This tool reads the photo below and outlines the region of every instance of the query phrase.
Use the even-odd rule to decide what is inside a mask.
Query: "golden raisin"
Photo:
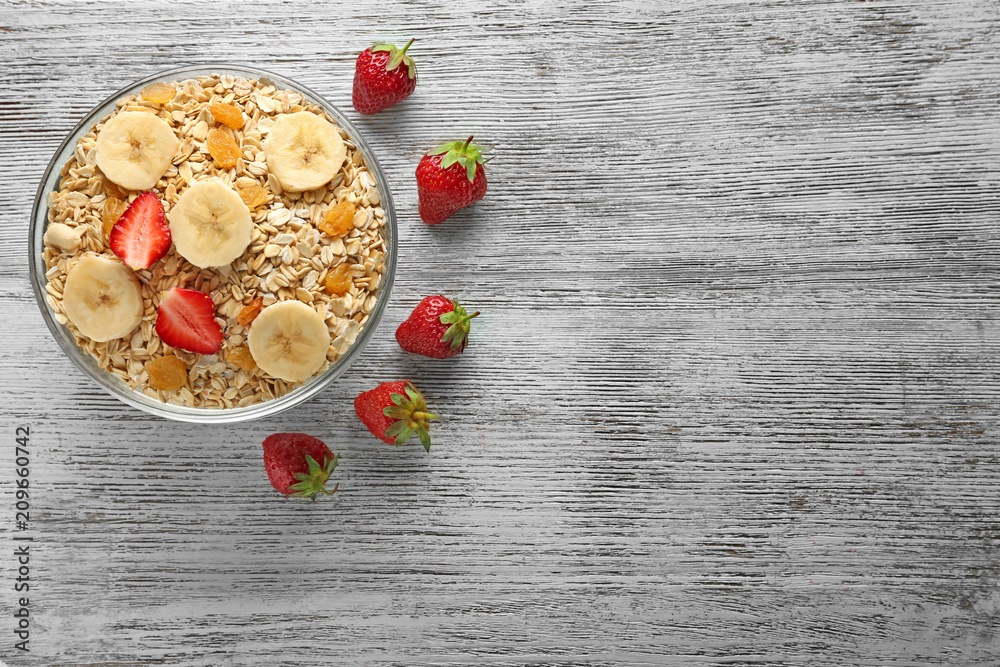
[[[173,355],[168,355],[151,360],[144,366],[148,376],[148,383],[151,388],[166,391],[176,391],[186,384],[188,377],[187,368],[181,359]]]
[[[220,128],[213,128],[209,133],[207,137],[207,146],[212,157],[217,167],[224,169],[228,169],[234,167],[241,154],[240,150],[235,141],[229,134]]]
[[[172,100],[176,94],[176,90],[173,84],[162,82],[155,82],[148,85],[141,90],[140,94],[143,99],[158,105],[162,105]]]
[[[326,290],[328,294],[335,295],[341,295],[345,293],[350,289],[352,282],[351,272],[348,264],[344,263],[330,270],[326,278]]]
[[[256,366],[256,363],[247,345],[243,345],[231,350],[228,355],[228,361],[233,365],[249,373],[253,371]]]
[[[341,236],[354,227],[355,205],[351,202],[346,201],[341,203],[331,206],[326,212],[322,221],[319,225],[322,231],[332,237],[337,237]]]
[[[215,121],[225,125],[233,129],[241,129],[245,122],[241,110],[231,104],[217,103],[210,105],[209,109]]]
[[[102,210],[102,222],[105,238],[109,238],[112,228],[127,208],[127,204],[123,201],[115,197],[108,197],[105,201]]]
[[[253,321],[261,311],[263,307],[263,297],[256,297],[246,306],[240,311],[237,318],[238,324],[245,327],[252,323]]]
[[[264,188],[258,185],[252,185],[238,188],[238,193],[243,201],[252,212],[254,210],[262,204],[266,202],[267,192]]]

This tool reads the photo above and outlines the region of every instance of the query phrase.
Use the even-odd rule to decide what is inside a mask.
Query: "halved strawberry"
[[[216,321],[214,303],[208,295],[195,290],[174,287],[162,294],[158,309],[156,329],[157,334],[163,342],[171,347],[200,354],[215,354],[221,349],[224,334],[220,326]]]
[[[109,244],[112,251],[134,270],[146,269],[167,253],[171,244],[171,236],[162,205],[154,192],[145,192],[132,202],[114,225],[109,235]]]

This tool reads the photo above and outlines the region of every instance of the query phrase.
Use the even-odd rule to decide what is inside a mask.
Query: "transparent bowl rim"
[[[29,273],[36,300],[49,330],[68,358],[108,393],[130,406],[159,417],[182,422],[215,424],[243,422],[271,416],[312,398],[345,372],[360,355],[374,334],[388,304],[395,275],[398,238],[394,204],[386,178],[371,148],[357,129],[338,108],[307,87],[275,73],[248,66],[218,63],[192,65],[162,71],[122,88],[93,108],[68,134],[55,152],[45,171],[36,194],[29,227]],[[385,230],[387,249],[383,279],[379,287],[379,296],[366,324],[349,350],[323,373],[281,397],[244,407],[224,408],[198,408],[164,403],[129,388],[117,376],[98,367],[94,358],[81,349],[68,329],[57,321],[46,299],[46,267],[42,256],[44,230],[47,224],[48,193],[57,190],[62,168],[75,148],[76,143],[95,123],[113,110],[118,99],[156,81],[178,81],[195,77],[227,74],[254,79],[266,79],[282,88],[302,93],[308,100],[320,106],[346,130],[354,143],[362,150],[367,167],[375,178],[381,197],[380,205],[385,212]]]

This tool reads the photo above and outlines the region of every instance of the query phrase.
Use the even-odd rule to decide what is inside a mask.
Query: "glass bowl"
[[[29,235],[30,278],[35,296],[44,320],[58,344],[69,358],[101,387],[126,404],[154,415],[177,421],[201,423],[232,423],[262,418],[290,408],[314,396],[342,374],[358,358],[373,335],[388,303],[394,276],[397,257],[397,229],[393,202],[386,178],[370,147],[353,124],[335,107],[311,90],[286,78],[256,68],[221,64],[191,66],[164,71],[120,89],[90,111],[69,134],[56,151],[45,172],[37,192],[32,211]],[[46,301],[46,266],[42,256],[48,211],[48,194],[59,189],[60,170],[73,153],[78,140],[89,132],[92,126],[115,109],[116,100],[124,96],[137,93],[145,86],[156,81],[180,81],[196,77],[227,74],[252,79],[266,79],[279,88],[298,92],[308,101],[318,105],[345,130],[363,153],[366,165],[376,181],[385,215],[385,268],[376,303],[364,327],[348,350],[319,375],[314,376],[283,396],[244,407],[222,408],[199,408],[165,403],[130,388],[117,376],[100,368],[94,358],[78,346],[72,333],[55,319],[53,311]]]

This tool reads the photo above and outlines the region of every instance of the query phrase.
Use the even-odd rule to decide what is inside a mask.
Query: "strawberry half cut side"
[[[109,245],[112,251],[131,268],[136,271],[148,268],[167,253],[171,244],[171,235],[162,204],[154,192],[144,192],[132,202],[114,225],[109,235]]]
[[[215,308],[212,299],[202,292],[194,290],[175,287],[161,294],[155,331],[162,341],[171,347],[200,354],[215,354],[221,349],[224,337],[222,329],[215,319]]]

